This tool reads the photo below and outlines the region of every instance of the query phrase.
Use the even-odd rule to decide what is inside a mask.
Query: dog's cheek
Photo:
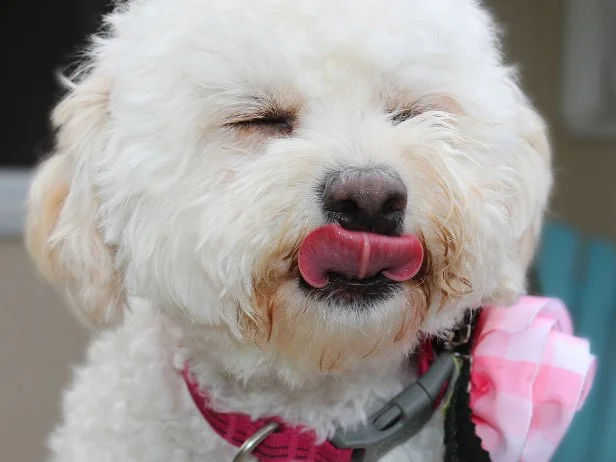
[[[495,214],[482,206],[486,201],[478,182],[481,173],[474,170],[469,159],[470,154],[457,152],[456,147],[442,142],[408,151],[402,156],[404,169],[407,173],[413,197],[409,218],[413,231],[419,235],[425,247],[425,260],[421,276],[429,293],[430,309],[437,312],[450,306],[458,306],[461,300],[484,287],[483,277],[479,269],[484,251],[481,240],[485,223]]]

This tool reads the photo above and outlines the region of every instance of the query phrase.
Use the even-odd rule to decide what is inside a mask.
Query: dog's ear
[[[522,157],[521,161],[523,165],[520,172],[526,185],[526,203],[524,207],[528,218],[527,222],[522,224],[523,228],[520,240],[520,264],[526,270],[532,262],[540,236],[543,221],[553,184],[552,161],[552,154],[547,126],[541,116],[531,107],[526,107],[523,112],[523,117],[526,122],[522,137],[525,142],[526,153]]]
[[[498,285],[498,290],[489,297],[485,304],[509,304],[515,302],[527,285],[529,267],[533,260],[540,237],[543,222],[553,185],[552,154],[547,127],[544,120],[531,105],[522,98],[523,102],[520,107],[516,149],[512,157],[514,174],[508,185],[508,195],[511,199],[510,210],[510,219],[517,242],[512,249],[511,257],[503,274],[503,279]]]
[[[58,134],[55,151],[52,156],[41,164],[36,172],[30,189],[26,225],[26,242],[28,249],[44,276],[62,289],[70,304],[82,320],[94,327],[110,326],[121,320],[124,302],[124,293],[121,279],[114,265],[113,250],[104,242],[97,223],[98,206],[92,178],[93,164],[106,147],[108,134],[108,113],[109,81],[103,77],[93,74],[76,85],[57,107],[51,118]]]

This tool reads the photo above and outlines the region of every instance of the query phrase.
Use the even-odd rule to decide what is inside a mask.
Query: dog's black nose
[[[375,169],[365,169],[340,172],[331,175],[326,179],[323,189],[323,207],[326,214],[331,221],[338,222],[344,229],[390,235],[399,234],[402,230],[407,202],[407,190],[402,181],[394,174]]]

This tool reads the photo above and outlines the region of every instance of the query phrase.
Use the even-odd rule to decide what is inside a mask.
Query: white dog
[[[512,304],[522,293],[551,187],[550,151],[543,123],[517,85],[516,72],[503,63],[497,27],[477,0],[133,0],[119,6],[108,18],[70,92],[53,113],[58,134],[56,151],[38,170],[30,193],[27,245],[44,274],[62,289],[78,316],[101,329],[64,399],[64,418],[50,439],[53,462],[231,461],[238,451],[207,422],[189,393],[182,372],[185,365],[216,413],[238,413],[253,418],[275,417],[289,426],[301,426],[313,433],[318,445],[338,431],[354,428],[416,378],[408,359],[424,336],[443,336],[459,322],[467,309],[490,303]],[[443,422],[437,414],[417,435],[387,453],[381,461],[443,460]]]

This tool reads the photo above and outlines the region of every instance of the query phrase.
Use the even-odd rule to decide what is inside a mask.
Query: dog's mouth
[[[316,229],[306,236],[299,250],[298,266],[301,275],[300,285],[305,292],[312,297],[342,304],[354,304],[365,305],[384,300],[394,295],[398,289],[400,283],[412,279],[421,269],[424,258],[423,246],[415,235],[389,236],[365,232],[349,231],[338,225],[328,225]]]

